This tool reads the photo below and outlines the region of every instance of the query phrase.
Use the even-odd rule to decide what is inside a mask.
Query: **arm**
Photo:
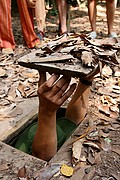
[[[86,114],[88,106],[88,103],[90,91],[90,87],[89,85],[85,85],[83,84],[79,81],[77,88],[70,102],[69,103],[69,104],[66,111],[66,118],[70,119],[72,121],[77,125],[83,120]]]
[[[78,84],[77,88],[68,106],[66,112],[66,118],[70,119],[72,121],[77,125],[83,120],[85,116],[87,111],[89,98],[90,90],[90,84],[92,85],[92,82],[94,77],[98,72],[99,74],[99,67],[97,67],[92,73],[84,78],[86,80],[91,83],[88,83],[87,85],[84,81],[80,80]]]
[[[70,81],[70,78],[66,77],[61,77],[59,80],[57,75],[52,75],[46,82],[46,78],[45,73],[41,73],[40,78],[38,90],[39,102],[39,109],[38,124],[38,128],[36,134],[34,138],[32,149],[33,153],[33,155],[44,160],[50,160],[55,154],[57,150],[57,144],[56,125],[56,114],[57,110],[68,98],[72,94],[76,87],[76,85],[75,84],[71,85],[69,89],[67,89],[69,85]]]

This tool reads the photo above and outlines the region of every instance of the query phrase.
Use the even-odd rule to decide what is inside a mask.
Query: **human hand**
[[[46,78],[46,73],[44,72],[40,72],[40,79],[38,85],[38,92],[39,102],[40,107],[43,111],[50,112],[54,112],[69,98],[74,91],[76,87],[76,85],[75,83],[73,84],[68,88],[68,87],[70,83],[71,78],[70,77],[62,76],[60,79],[58,75],[52,74],[50,78],[47,81]]]
[[[94,76],[98,74],[99,72],[101,75],[102,68],[104,67],[104,63],[100,64],[98,64],[93,70],[92,72],[83,78],[84,77],[80,78],[81,83],[88,85],[92,85],[92,82],[94,78]]]

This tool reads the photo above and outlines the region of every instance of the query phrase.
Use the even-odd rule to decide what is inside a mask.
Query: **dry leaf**
[[[82,140],[77,140],[77,141],[73,143],[72,152],[73,161],[78,162],[80,161],[81,154],[82,148],[83,147],[81,141]]]
[[[11,86],[9,90],[7,95],[9,96],[13,96],[11,97],[16,98],[16,88],[13,84],[13,86]]]
[[[73,168],[65,164],[64,163],[61,167],[60,171],[62,174],[63,175],[69,177],[73,175],[73,170],[74,172]]]
[[[83,180],[91,180],[93,177],[95,173],[95,168],[91,169],[90,169],[89,173],[85,174],[83,178]]]
[[[111,150],[111,140],[108,138],[104,138],[106,139],[102,139],[101,142],[101,147],[104,151],[108,151]]]
[[[8,86],[5,84],[0,83],[0,98],[2,98],[6,96],[7,96],[8,90]]]
[[[100,112],[106,115],[106,116],[110,116],[109,107],[108,105],[101,105],[97,108],[99,108],[99,112]]]
[[[4,99],[11,101],[9,102],[15,102],[16,98],[13,97],[13,96],[9,96]]]
[[[115,90],[120,90],[120,87],[116,85],[114,85],[111,87]]]
[[[0,109],[0,115],[3,115],[5,112],[6,114],[13,110],[16,106],[16,104],[12,103],[11,105]]]
[[[92,166],[95,162],[95,154],[92,148],[90,146],[88,149],[88,156],[87,160]]]
[[[32,97],[33,97],[37,96],[37,92],[36,89],[32,88],[30,90],[26,91],[26,96],[27,98]]]
[[[65,164],[62,164],[61,168],[60,169],[61,174],[65,176],[69,177],[73,175],[73,168]]]
[[[49,165],[44,167],[40,170],[36,172],[35,171],[34,177],[35,179],[44,180],[48,180],[54,176],[55,174],[59,172],[61,164],[59,163],[52,163]]]
[[[82,144],[85,145],[95,148],[95,149],[100,150],[100,147],[96,144],[90,141],[86,141]]]
[[[119,122],[115,121],[117,122],[112,122],[111,125],[114,129],[120,128],[120,126]]]
[[[16,107],[10,114],[9,113],[7,117],[15,117],[22,114],[23,113],[23,109],[22,108]]]
[[[97,92],[98,93],[102,95],[110,95],[111,97],[111,93],[110,93],[112,90],[112,86],[107,87],[109,86],[105,87],[100,87]]]
[[[101,159],[101,151],[96,154],[95,155],[95,164],[100,164],[102,160]]]
[[[81,58],[82,60],[82,64],[89,67],[90,66],[91,68],[92,62],[92,52],[87,51],[83,51],[82,54]]]
[[[9,169],[9,164],[7,162],[5,163],[0,164],[0,171],[3,171]]]
[[[34,77],[35,78],[28,78],[28,82],[31,83],[35,83],[39,80],[38,79]]]
[[[99,133],[98,129],[93,129],[93,131],[92,129],[86,137],[86,139],[91,140],[98,140],[99,138]],[[94,125],[93,128],[95,128]]]
[[[20,180],[24,179],[22,180],[27,180],[27,178],[26,169],[24,165],[23,167],[18,170],[18,177]]]
[[[4,69],[0,68],[0,77],[2,77],[6,76],[6,71]]]
[[[88,165],[78,168],[76,172],[74,172],[73,176],[69,179],[73,180],[83,180],[83,178],[86,173],[85,174],[86,169],[92,167],[89,165]]]
[[[118,113],[119,111],[118,107],[114,106],[111,106],[109,107],[111,111],[116,112]]]
[[[105,138],[109,136],[109,134],[106,130],[106,133],[104,133],[105,131],[105,129],[103,129],[99,131],[99,137],[104,137]],[[109,128],[108,131],[110,131]],[[103,133],[103,131],[104,131],[104,132]]]
[[[119,156],[120,154],[120,149],[118,149],[112,148],[112,151],[118,154]]]
[[[109,96],[105,96],[105,99],[109,101],[111,103],[115,105],[116,104],[116,100]]]
[[[23,97],[26,97],[25,86],[20,82],[18,85],[17,89],[19,90]]]
[[[114,89],[113,88],[112,92],[118,94],[120,94],[120,90]]]
[[[112,177],[116,178],[114,179],[116,180],[120,180],[120,176],[118,172],[118,175],[112,173],[112,175],[111,173]]]
[[[34,78],[38,76],[38,71],[30,69],[28,70],[26,71],[28,72],[24,71],[26,72],[22,72],[22,76],[25,78]]]

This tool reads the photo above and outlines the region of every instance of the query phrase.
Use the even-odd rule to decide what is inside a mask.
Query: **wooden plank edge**
[[[11,129],[7,131],[4,133],[3,134],[0,138],[0,141],[7,143],[8,143],[14,138],[22,131],[30,124],[37,119],[38,115],[38,108],[36,108],[34,109],[24,117],[17,122],[15,126]]]

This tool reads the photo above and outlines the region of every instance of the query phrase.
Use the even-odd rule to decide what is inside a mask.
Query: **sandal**
[[[67,31],[59,35],[59,38],[60,42],[65,41],[68,39],[68,35],[69,36]]]
[[[5,55],[9,55],[13,56],[14,54],[13,49],[11,48],[2,48],[2,53]]]
[[[34,47],[35,49],[39,49],[44,45],[41,43],[36,43]]]
[[[113,32],[107,36],[110,38],[117,38],[117,34],[114,32]]]
[[[89,34],[88,38],[92,39],[96,39],[97,35],[95,31],[93,31]]]
[[[45,36],[45,34],[41,31],[39,31],[37,35],[39,38],[41,42],[42,42]]]

